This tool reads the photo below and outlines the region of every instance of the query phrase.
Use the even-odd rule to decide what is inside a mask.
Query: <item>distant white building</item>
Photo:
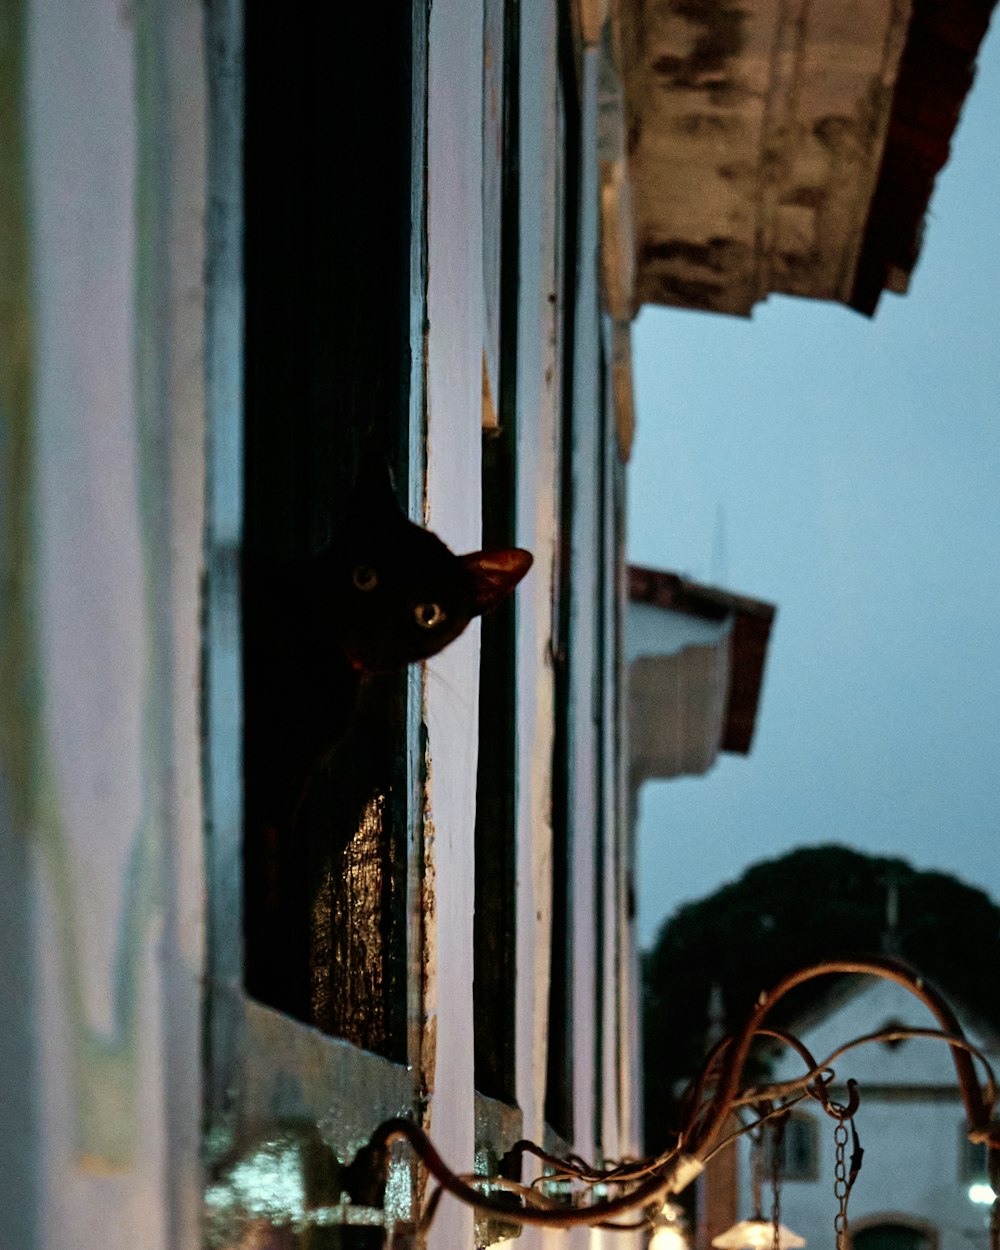
[[[849,1233],[852,1250],[966,1250],[970,1244],[983,1244],[989,1208],[970,1199],[970,1187],[986,1183],[984,1148],[971,1146],[966,1136],[964,1114],[949,1048],[942,1042],[925,1038],[860,1046],[835,1061],[834,1101],[844,1101],[849,1077],[859,1082],[861,1102],[855,1121],[865,1156],[849,1201]],[[786,1131],[786,1170],[781,1192],[781,1222],[803,1236],[813,1250],[834,1245],[834,1123],[812,1099],[799,1104]],[[904,988],[888,981],[858,980],[844,993],[835,992],[822,1014],[796,1033],[820,1063],[847,1040],[901,1023],[911,1027],[938,1027],[930,1011]],[[1000,1044],[959,1009],[959,1017],[971,1040],[990,1055],[1000,1057]],[[740,1217],[746,1219],[750,1188],[750,1147],[741,1150],[738,1200]],[[800,1058],[786,1051],[773,1066],[774,1081],[792,1078],[803,1070]],[[765,1183],[764,1216],[768,1215],[771,1200]]]

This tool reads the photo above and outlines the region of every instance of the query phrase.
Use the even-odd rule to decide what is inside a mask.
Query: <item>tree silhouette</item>
[[[750,868],[739,879],[703,899],[683,906],[661,927],[656,942],[643,960],[644,1002],[643,1010],[646,1144],[650,1151],[662,1149],[676,1124],[677,1098],[684,1085],[698,1069],[707,1049],[709,1001],[713,985],[720,990],[726,1032],[740,1025],[762,991],[798,967],[827,958],[891,952],[908,960],[983,1024],[1000,1029],[1000,1002],[995,993],[995,971],[1000,964],[1000,909],[982,892],[946,874],[916,870],[903,859],[870,856],[835,844],[800,849]],[[818,1006],[840,979],[829,977],[804,985],[777,1006],[773,1023],[787,1022]],[[898,923],[887,933],[887,900],[892,886],[896,894]],[[756,1063],[766,1065],[766,1056],[758,1052]]]

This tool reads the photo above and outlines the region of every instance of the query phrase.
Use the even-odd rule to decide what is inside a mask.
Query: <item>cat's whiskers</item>
[[[455,712],[468,706],[469,700],[463,697],[463,692],[454,685],[440,672],[432,659],[422,663],[428,682],[432,679],[446,691],[453,701],[451,711]]]

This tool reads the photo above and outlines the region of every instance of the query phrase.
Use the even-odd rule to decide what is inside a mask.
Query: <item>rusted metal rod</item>
[[[942,995],[913,968],[901,960],[886,955],[825,961],[796,971],[783,978],[772,991],[761,995],[757,1005],[742,1029],[726,1049],[718,1083],[707,1117],[696,1141],[687,1143],[691,1153],[701,1158],[725,1123],[739,1090],[739,1085],[752,1043],[772,1009],[791,990],[811,980],[827,975],[868,975],[895,982],[910,991],[930,1009],[944,1030],[962,1041],[949,1044],[969,1125],[977,1140],[991,1144],[991,1155],[1000,1150],[1000,1129],[990,1121],[993,1109],[984,1099],[968,1049],[963,1046],[965,1035],[954,1013]]]
[[[776,1004],[794,988],[818,977],[833,975],[867,975],[898,983],[919,998],[937,1018],[950,1048],[969,1125],[970,1140],[988,1145],[990,1185],[1000,1195],[1000,1126],[992,1118],[995,1093],[991,1073],[985,1096],[979,1083],[970,1051],[975,1052],[945,998],[910,965],[887,956],[827,960],[791,973],[761,997],[741,1031],[714,1047],[694,1088],[688,1121],[680,1136],[680,1147],[668,1155],[604,1171],[551,1156],[529,1141],[518,1143],[520,1151],[531,1153],[587,1183],[622,1185],[640,1177],[648,1178],[630,1190],[615,1197],[577,1207],[514,1207],[492,1198],[452,1171],[445,1163],[428,1135],[411,1121],[398,1117],[377,1127],[366,1150],[382,1156],[393,1140],[406,1139],[444,1190],[471,1207],[516,1223],[566,1228],[582,1225],[596,1226],[629,1211],[662,1203],[670,1193],[680,1192],[717,1148],[717,1140],[733,1108],[742,1101],[740,1084],[753,1041],[760,1035],[776,1037],[794,1048],[804,1060],[815,1088],[809,1091],[826,1105],[826,1082],[814,1058],[798,1040],[763,1023]],[[994,1202],[991,1223],[991,1248],[1000,1250],[1000,1196]],[[716,1069],[715,1091],[707,1105],[702,1096]]]

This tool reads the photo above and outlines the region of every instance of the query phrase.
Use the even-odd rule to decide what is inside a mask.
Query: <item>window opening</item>
[[[515,1101],[516,885],[516,695],[515,598],[511,596],[482,620],[479,701],[479,739],[475,839],[474,996],[475,1045],[474,1062],[476,1090],[509,1104]],[[502,37],[502,173],[500,202],[499,351],[499,424],[484,422],[482,469],[483,548],[512,547],[516,541],[516,384],[519,278],[519,154],[519,0],[492,0],[503,9],[493,38]],[[493,106],[487,95],[484,113]]]
[[[819,1134],[817,1122],[812,1116],[802,1112],[792,1112],[787,1120],[781,1139],[781,1174],[784,1181],[816,1181],[819,1177]],[[765,1167],[770,1170],[774,1140],[773,1135],[769,1133],[765,1135]]]
[[[405,502],[407,488],[410,358],[411,13],[407,9],[305,7],[290,21],[278,21],[260,0],[245,3],[245,120],[244,138],[245,424],[243,594],[244,766],[244,932],[246,989],[262,1002],[337,1037],[403,1062],[406,1058],[407,675],[394,674],[365,683],[351,714],[352,693],[332,676],[310,560],[336,537],[357,468],[372,446],[385,456],[395,473],[398,498]],[[292,589],[273,573],[277,567],[295,568]],[[338,745],[321,760],[315,746],[331,736]]]
[[[557,150],[562,156],[563,165],[558,183],[562,192],[561,307],[563,360],[562,415],[560,440],[559,529],[553,631],[555,717],[553,755],[552,934],[549,1003],[549,1023],[545,1115],[548,1125],[567,1142],[573,1141],[572,934],[573,911],[571,798],[573,785],[571,724],[575,712],[570,675],[570,658],[573,641],[571,615],[571,567],[574,502],[573,461],[574,431],[574,394],[573,379],[578,236],[580,123],[575,55],[568,5],[562,4],[559,13],[559,73],[557,81]]]

